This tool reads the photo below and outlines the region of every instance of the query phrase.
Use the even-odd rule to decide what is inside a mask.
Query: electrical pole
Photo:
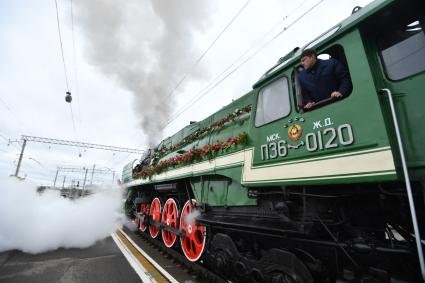
[[[28,140],[24,139],[23,138],[23,143],[21,151],[18,162],[17,167],[15,173],[15,177],[18,177],[19,171],[21,164],[23,156],[24,150],[25,150],[26,142]]]
[[[53,188],[55,188],[56,183],[58,175],[59,169],[58,167],[57,169],[54,181]]]
[[[95,164],[93,164],[93,166],[91,178],[90,184],[91,186],[93,182],[93,178],[95,169]]]
[[[85,188],[86,180],[87,178],[88,168],[85,169],[85,174],[83,186],[83,191]]]

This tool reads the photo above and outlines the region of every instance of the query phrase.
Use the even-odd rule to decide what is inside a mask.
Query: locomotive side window
[[[288,115],[290,111],[289,91],[288,86],[288,81],[286,77],[280,79],[275,81],[261,89],[258,96],[257,106],[255,120],[255,126],[258,127],[264,125]]]
[[[411,18],[399,22],[394,25],[381,30],[380,35],[378,38],[378,44],[383,64],[387,77],[392,80],[400,80],[412,75],[416,74],[425,70],[425,36],[423,26],[423,21]]]

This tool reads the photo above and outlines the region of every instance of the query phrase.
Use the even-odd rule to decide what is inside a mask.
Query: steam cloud
[[[0,252],[13,249],[17,249],[30,253],[38,253],[56,249],[60,247],[71,248],[84,248],[92,245],[97,241],[108,237],[110,233],[116,230],[116,225],[123,223],[125,218],[120,211],[122,203],[120,189],[116,188],[104,189],[84,198],[73,200],[61,198],[58,192],[45,190],[42,194],[37,193],[36,186],[25,181],[20,181],[11,178],[7,179],[3,178],[0,182]]]
[[[173,110],[174,96],[176,92],[170,95],[174,88],[188,71],[200,54],[192,45],[192,36],[197,32],[201,32],[205,27],[211,12],[210,1],[185,0],[181,1],[154,0],[150,1],[131,0],[118,2],[111,0],[94,0],[92,1],[76,1],[77,22],[81,25],[86,38],[86,52],[92,64],[96,65],[105,75],[115,78],[123,87],[135,95],[135,110],[140,117],[140,123],[151,146],[155,145],[160,137],[160,133],[167,123]],[[201,78],[204,74],[197,66],[196,75]]]
[[[197,210],[193,210],[192,212],[186,215],[185,219],[185,223],[190,224],[191,224],[195,223],[195,219],[199,216],[200,216],[201,213]]]

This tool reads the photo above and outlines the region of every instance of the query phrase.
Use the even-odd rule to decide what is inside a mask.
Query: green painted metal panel
[[[202,177],[192,178],[191,185],[197,200],[203,203],[207,203],[211,206],[240,206],[257,205],[256,200],[248,198],[248,188],[243,186],[236,180],[220,175],[218,171],[216,175],[207,175]],[[234,168],[226,171],[227,175],[231,170],[235,175],[242,172],[240,168]]]

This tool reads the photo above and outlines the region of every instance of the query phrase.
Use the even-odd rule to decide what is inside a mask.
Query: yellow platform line
[[[120,230],[118,230],[115,232],[119,239],[126,247],[137,260],[146,270],[152,277],[156,282],[161,283],[169,282],[148,260],[139,252],[127,238]]]

